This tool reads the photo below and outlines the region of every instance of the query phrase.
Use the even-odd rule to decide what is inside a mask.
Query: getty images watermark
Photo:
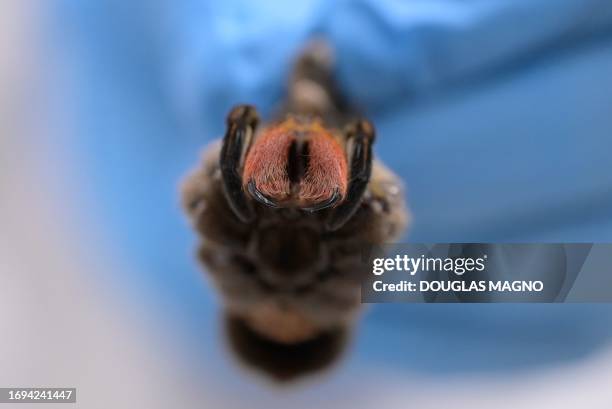
[[[384,282],[383,279],[374,281],[372,289],[376,292],[392,291],[425,292],[483,292],[487,291],[500,292],[542,292],[545,284],[540,280],[467,280],[461,279],[451,280],[428,280],[422,279],[417,281],[403,280],[391,283]],[[488,254],[478,258],[462,257],[427,257],[423,255],[415,258],[404,254],[389,258],[382,257],[373,259],[373,274],[379,276],[388,271],[402,271],[412,277],[419,273],[443,272],[460,276],[468,273],[485,271]]]
[[[370,247],[364,254],[363,260],[368,266],[369,273],[362,283],[362,303],[391,302],[612,302],[612,244],[461,244],[450,244],[396,244],[379,247]]]

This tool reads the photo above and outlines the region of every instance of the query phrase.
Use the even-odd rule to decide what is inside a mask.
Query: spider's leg
[[[332,231],[336,230],[343,226],[353,215],[356,211],[361,203],[361,199],[366,189],[370,179],[372,167],[372,147],[375,137],[375,132],[372,124],[366,120],[360,119],[350,124],[346,131],[347,145],[351,152],[349,152],[350,164],[350,176],[346,199],[330,213],[331,215],[326,224],[328,229]]]
[[[341,93],[337,85],[334,72],[335,72],[334,50],[329,42],[322,38],[316,38],[309,41],[297,57],[295,61],[289,83],[287,85],[287,99],[281,112],[281,117],[288,113],[319,117],[327,124],[336,127],[341,127],[346,123],[353,110]]]
[[[239,105],[232,109],[227,118],[227,129],[223,139],[222,149],[220,155],[220,167],[225,195],[230,206],[233,211],[240,220],[247,223],[253,220],[254,216],[254,211],[244,192],[243,187],[241,171],[241,162],[245,148],[249,146],[258,123],[259,119],[256,109],[248,105]]]

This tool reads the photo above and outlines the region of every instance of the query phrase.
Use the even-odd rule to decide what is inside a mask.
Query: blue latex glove
[[[344,91],[372,117],[379,131],[376,152],[405,179],[415,222],[409,238],[416,241],[587,241],[612,239],[612,177],[610,162],[612,118],[612,5],[607,1],[583,0],[541,1],[308,1],[304,2],[196,1],[113,1],[103,2],[58,2],[59,38],[69,47],[81,125],[76,139],[63,142],[78,153],[99,219],[125,257],[142,275],[115,277],[142,291],[138,294],[171,318],[200,350],[189,352],[189,360],[201,355],[202,365],[212,365],[218,357],[202,345],[210,345],[210,326],[215,308],[201,290],[197,269],[189,255],[194,242],[177,204],[177,182],[196,162],[200,148],[223,132],[225,113],[237,102],[255,103],[265,115],[281,97],[291,58],[311,35],[326,35],[337,49],[339,79]],[[355,360],[369,364],[381,360],[395,366],[450,371],[537,364],[581,356],[607,340],[612,330],[608,306],[389,305],[375,309],[363,326]],[[454,354],[440,360],[440,349],[454,344]]]

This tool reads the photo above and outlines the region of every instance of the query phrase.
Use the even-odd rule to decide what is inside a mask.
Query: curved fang
[[[319,203],[315,205],[310,207],[305,208],[301,209],[308,212],[314,212],[322,210],[331,207],[336,204],[339,200],[341,198],[340,193],[338,188],[336,188],[333,193],[331,197],[325,201]]]
[[[249,192],[255,200],[270,207],[276,208],[280,207],[277,204],[268,198],[262,193],[258,190],[253,180],[250,180],[247,185],[247,188]]]

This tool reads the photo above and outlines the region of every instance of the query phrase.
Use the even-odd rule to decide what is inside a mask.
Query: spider
[[[357,115],[340,97],[333,80],[330,48],[317,41],[306,48],[296,62],[285,103],[276,119],[262,124],[256,108],[250,105],[237,105],[227,115],[225,135],[206,149],[202,162],[186,179],[182,188],[182,203],[200,238],[199,257],[221,294],[230,336],[248,338],[249,342],[233,339],[232,343],[244,358],[252,363],[261,357],[261,345],[268,345],[277,351],[304,350],[309,344],[324,352],[322,340],[330,339],[328,350],[340,351],[337,340],[344,337],[359,317],[362,278],[369,272],[369,266],[361,260],[364,245],[381,244],[395,240],[402,234],[409,220],[401,180],[374,156],[375,128],[371,122]],[[322,353],[323,361],[331,361],[336,353]],[[318,361],[315,354],[306,366]],[[259,352],[248,351],[256,346]]]

